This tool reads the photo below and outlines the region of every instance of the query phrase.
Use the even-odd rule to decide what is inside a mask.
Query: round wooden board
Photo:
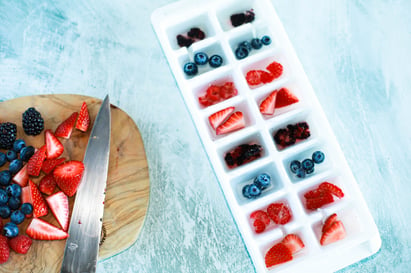
[[[99,252],[99,259],[107,258],[124,250],[135,242],[139,234],[145,218],[149,200],[149,183],[148,166],[142,140],[137,127],[132,119],[122,110],[112,105],[111,110],[112,122],[110,155],[103,224],[103,229],[105,233]],[[25,135],[22,126],[22,114],[28,107],[34,107],[41,113],[45,123],[45,128],[54,131],[61,122],[70,116],[72,112],[79,112],[83,101],[87,102],[91,120],[90,128],[86,134],[74,129],[70,140],[60,139],[65,148],[62,157],[73,160],[83,160],[84,155],[93,122],[101,105],[101,99],[77,95],[38,95],[18,98],[0,103],[0,122],[12,122],[17,125],[18,137],[24,139],[27,144],[39,148],[44,144],[44,133],[34,137]],[[46,241],[34,240],[28,253],[24,255],[17,254],[12,251],[8,262],[0,266],[0,272],[60,272],[65,244],[65,240],[55,241]],[[43,219],[59,227],[51,212],[43,218]],[[31,220],[27,219],[19,226],[21,233],[25,233],[25,229]],[[30,177],[37,185],[44,174],[42,172],[39,177]],[[75,196],[69,199],[71,212]],[[5,164],[0,170],[7,169],[9,164]],[[9,220],[3,220],[4,223]]]

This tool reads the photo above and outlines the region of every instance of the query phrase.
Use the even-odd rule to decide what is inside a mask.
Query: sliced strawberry
[[[316,189],[311,190],[305,193],[304,196],[304,197],[308,199],[311,198],[315,198],[322,197],[324,195],[324,191],[322,191],[316,188]]]
[[[267,213],[274,223],[283,225],[287,223],[291,220],[291,212],[286,204],[282,203],[271,203],[267,208]]]
[[[29,160],[27,164],[27,169],[29,177],[30,176],[39,176],[44,159],[45,161],[46,156],[46,152],[47,148],[46,145],[44,145],[34,153],[32,157]]]
[[[64,147],[54,134],[53,134],[51,130],[45,130],[45,140],[47,148],[47,159],[54,159],[59,157],[64,151]]]
[[[17,253],[22,254],[26,254],[30,248],[32,244],[32,239],[25,235],[19,234],[19,235],[9,240],[9,244],[10,248],[14,250]]]
[[[21,200],[21,204],[28,203],[33,204],[31,195],[30,186],[28,185],[29,186],[22,187]]]
[[[68,231],[69,219],[69,204],[68,197],[61,191],[47,197],[46,200],[53,214],[57,220],[64,231]]]
[[[55,190],[56,186],[56,183],[54,179],[53,174],[46,174],[40,181],[39,186],[39,190],[43,193],[47,195],[51,195]]]
[[[82,176],[84,169],[84,164],[79,161],[71,160],[73,161],[68,161],[58,166],[54,169],[53,174],[55,180],[58,186],[64,193],[70,197],[74,195],[76,192]]]
[[[65,161],[65,158],[63,157],[61,158],[49,159],[47,158],[43,163],[41,169],[44,173],[48,174],[57,166],[61,164]]]
[[[330,215],[325,221],[322,228],[322,232],[324,233],[333,223],[337,221],[337,215],[338,214],[334,213]]]
[[[320,242],[321,245],[325,245],[338,241],[346,237],[346,232],[343,223],[340,221],[336,221],[326,230],[324,232],[321,237]]]
[[[245,122],[244,117],[242,112],[238,111],[238,112],[233,113],[224,123],[217,127],[216,131],[216,135],[226,134],[243,128],[245,127]]]
[[[265,68],[269,71],[270,71],[274,78],[275,79],[281,76],[283,72],[283,66],[279,63],[274,61]]]
[[[324,182],[319,185],[318,189],[329,192],[330,193],[334,195],[339,198],[343,198],[344,196],[344,194],[342,190],[337,186],[331,183],[327,182]]]
[[[325,205],[333,202],[334,200],[333,196],[330,193],[326,192],[322,195],[322,196],[314,198],[310,198],[306,199],[306,208],[310,210],[314,210],[320,208]]]
[[[209,122],[211,126],[214,130],[227,119],[227,117],[233,113],[235,109],[235,107],[229,107],[224,109],[223,109],[209,116]]]
[[[6,263],[8,261],[10,254],[10,249],[8,243],[8,239],[4,235],[0,235],[0,264]]]
[[[247,83],[251,86],[255,86],[261,84],[262,82],[262,81],[261,77],[263,73],[268,73],[262,70],[249,70],[246,75],[246,79]]]
[[[90,124],[90,118],[86,102],[83,102],[78,118],[77,123],[75,128],[79,129],[81,131],[86,132]]]
[[[70,116],[70,117],[65,120],[59,125],[55,131],[54,135],[57,137],[61,137],[67,139],[69,139],[71,135],[76,121],[78,116],[78,114],[77,112],[73,112]]]
[[[299,251],[304,248],[305,245],[304,244],[299,236],[295,234],[288,234],[287,237],[286,235],[282,241],[282,242],[286,247],[290,249],[291,253],[293,254]]]
[[[33,218],[26,230],[26,234],[33,239],[40,240],[58,240],[67,238],[68,236],[67,232],[64,231],[52,225],[45,221],[38,218]]]
[[[47,205],[36,184],[34,184],[30,179],[29,182],[31,197],[33,208],[33,216],[36,217],[40,217],[48,214],[48,209]]]
[[[273,91],[264,99],[260,105],[260,112],[264,115],[273,115],[275,110],[276,99],[277,95],[277,91]]]
[[[269,249],[265,256],[265,263],[267,268],[269,268],[275,265],[287,262],[293,260],[292,253],[288,247],[281,243],[278,243]]]
[[[278,91],[277,98],[275,105],[275,108],[278,108],[285,107],[298,102],[299,101],[297,97],[286,88],[282,88]]]
[[[268,215],[265,211],[261,210],[257,210],[250,214],[250,219],[257,220],[261,220],[263,221],[265,225],[269,225],[270,221],[270,219]]]
[[[14,183],[21,185],[19,186],[24,187],[27,185],[29,177],[28,172],[28,163],[21,168],[17,174],[16,173],[12,179]]]

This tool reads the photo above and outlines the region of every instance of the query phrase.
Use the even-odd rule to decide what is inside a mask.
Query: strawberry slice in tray
[[[217,127],[216,132],[217,135],[225,134],[230,133],[243,128],[245,127],[245,122],[244,117],[242,112],[238,111],[238,112],[233,113],[224,123]]]
[[[214,130],[221,124],[234,112],[235,108],[236,107],[230,107],[223,109],[209,116],[209,122],[211,126]]]

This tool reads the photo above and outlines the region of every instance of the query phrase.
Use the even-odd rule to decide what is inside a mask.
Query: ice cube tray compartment
[[[371,255],[379,249],[381,242],[378,231],[324,113],[274,9],[270,0],[178,1],[155,11],[152,15],[153,26],[196,128],[242,238],[257,272],[328,272],[337,270]],[[264,232],[256,234],[249,216],[254,211],[267,208],[270,204],[281,201],[287,203],[292,213],[292,220],[284,225],[270,225]],[[292,261],[269,268],[265,266],[264,258],[267,251],[289,233],[296,233],[303,241],[306,247],[294,256]],[[235,107],[235,111],[241,111],[245,119],[245,128],[218,136],[209,123],[208,116],[228,107]],[[315,210],[307,210],[304,195],[308,191],[314,189],[324,181],[328,181],[343,189],[344,197]],[[311,136],[285,148],[277,146],[273,137],[278,130],[299,122],[308,122]],[[346,228],[346,239],[326,246],[320,246],[321,228],[325,219],[335,212]],[[271,92],[286,87],[299,101],[283,108],[276,108],[273,115],[260,114],[260,104]],[[259,144],[262,148],[261,155],[250,162],[233,168],[229,167],[224,157],[241,144]],[[210,56],[218,53],[223,59],[223,66],[213,69],[208,64],[199,67],[199,74],[187,77],[182,68],[186,62],[192,61],[196,52],[205,52]],[[283,74],[269,83],[250,86],[246,78],[247,72],[254,69],[263,70],[275,60],[283,66]],[[317,149],[325,153],[324,163],[314,165],[315,171],[300,180],[289,169],[290,162],[295,159],[300,161],[311,156]],[[208,106],[202,105],[199,100],[211,85],[223,85],[227,82],[232,82],[237,90],[236,95]],[[243,196],[242,190],[245,185],[252,183],[261,172],[271,176],[271,184],[258,197],[249,199]],[[239,43],[264,36],[269,35],[272,43],[259,49],[253,49],[245,59],[236,58],[235,51]],[[176,36],[185,33],[198,26],[205,34],[205,39],[195,41],[190,47],[178,47]],[[250,10],[254,12],[254,21],[233,27],[229,19],[232,14],[245,12]]]

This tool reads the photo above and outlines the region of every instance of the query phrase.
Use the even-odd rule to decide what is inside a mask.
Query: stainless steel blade
[[[105,192],[108,170],[110,145],[111,123],[111,116],[109,98],[107,94],[101,106],[90,135],[83,162],[85,166],[83,176],[77,191],[74,206],[71,217],[68,240],[67,238],[61,272],[72,273],[95,272],[97,263],[99,246],[104,206]]]

